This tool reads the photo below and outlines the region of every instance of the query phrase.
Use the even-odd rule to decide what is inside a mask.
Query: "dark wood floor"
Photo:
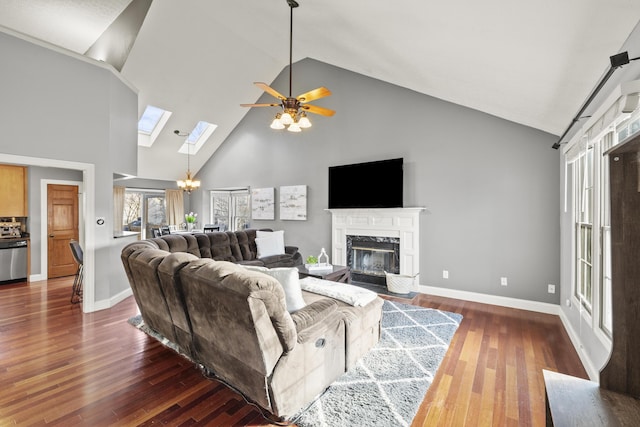
[[[226,387],[203,377],[196,367],[127,323],[127,319],[138,312],[132,296],[111,309],[83,315],[79,306],[69,304],[71,277],[27,284],[0,285],[0,425],[123,426],[164,424],[177,426],[200,425],[222,426],[243,425],[269,425],[256,409]],[[547,369],[586,378],[586,374],[558,318],[554,316],[418,294],[410,303],[461,313],[464,319],[414,421],[412,426],[514,426],[544,426],[544,388],[541,369]]]

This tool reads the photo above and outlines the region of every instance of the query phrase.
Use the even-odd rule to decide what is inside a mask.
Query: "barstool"
[[[79,243],[74,240],[70,240],[70,246],[72,254],[78,266],[77,272],[76,272],[72,289],[71,302],[73,305],[82,301],[82,293],[83,271],[83,251]]]

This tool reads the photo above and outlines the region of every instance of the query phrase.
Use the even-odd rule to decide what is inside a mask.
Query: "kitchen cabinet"
[[[0,217],[28,217],[27,179],[27,168],[23,166],[9,165],[0,165]]]

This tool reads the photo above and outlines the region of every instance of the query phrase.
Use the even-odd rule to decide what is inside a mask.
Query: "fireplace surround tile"
[[[376,238],[399,238],[399,274],[416,276],[412,289],[416,291],[419,284],[419,229],[420,213],[426,209],[422,207],[412,207],[410,208],[358,209],[331,209],[327,210],[332,214],[332,260],[336,263],[342,265],[348,265],[348,251],[347,236],[366,236]]]

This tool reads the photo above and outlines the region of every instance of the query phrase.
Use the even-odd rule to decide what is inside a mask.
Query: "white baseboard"
[[[46,276],[45,278],[42,274],[34,274],[29,276],[29,282],[33,282],[37,281],[46,280]]]
[[[560,310],[559,316],[566,331],[589,377],[593,381],[599,383],[599,370],[594,365],[581,343],[578,335],[564,312]]]
[[[478,293],[421,285],[418,291],[427,294],[476,302],[526,310],[555,315],[559,317],[589,377],[592,381],[599,382],[599,370],[596,369],[581,343],[578,335],[559,305],[524,300],[506,297],[489,295]]]
[[[123,291],[106,300],[96,301],[94,305],[94,311],[97,311],[110,308],[114,306],[128,297],[132,295],[132,291],[131,288],[128,288]]]
[[[559,305],[541,302],[531,301],[508,297],[490,295],[466,291],[456,290],[444,288],[420,285],[418,291],[422,293],[439,296],[500,306],[526,310],[548,314],[559,315],[561,310]]]

